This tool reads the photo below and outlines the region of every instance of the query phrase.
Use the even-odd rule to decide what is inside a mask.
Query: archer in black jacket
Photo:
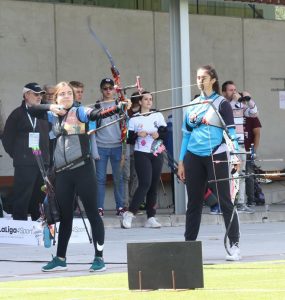
[[[44,196],[40,189],[43,182],[40,171],[35,158],[29,145],[29,139],[30,133],[39,133],[39,138],[38,142],[43,156],[44,163],[48,166],[49,160],[49,136],[48,138],[49,127],[48,122],[44,120],[40,120],[31,116],[28,112],[27,108],[32,105],[39,104],[44,92],[38,84],[34,83],[28,83],[23,90],[23,99],[21,106],[17,107],[9,116],[6,122],[2,138],[3,147],[13,160],[13,165],[15,169],[14,174],[13,199],[13,220],[27,220],[28,212],[30,212],[32,220],[36,220],[40,217],[39,207],[39,203],[43,200]]]

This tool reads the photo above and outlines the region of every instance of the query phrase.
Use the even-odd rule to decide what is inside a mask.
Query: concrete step
[[[255,213],[251,214],[245,213],[239,213],[239,219],[241,223],[255,223],[278,222],[285,222],[285,204],[271,204],[273,205],[262,206],[258,206],[254,207]],[[163,227],[185,226],[185,215],[180,215],[174,214],[172,209],[159,209],[158,208],[156,218],[160,224],[161,223]],[[122,218],[115,215],[115,211],[111,210],[107,210],[103,218],[104,224],[106,228],[121,228],[121,222],[120,222]],[[213,215],[209,214],[209,208],[205,207],[203,210],[201,224],[207,225],[219,224],[223,223],[223,217],[220,215]],[[146,220],[146,215],[144,211],[140,214],[139,214],[133,219],[132,226],[136,228],[143,227]]]

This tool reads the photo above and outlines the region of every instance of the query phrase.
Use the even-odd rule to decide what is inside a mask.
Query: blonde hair
[[[66,86],[70,87],[72,91],[73,95],[73,99],[75,99],[75,94],[73,88],[70,84],[69,82],[63,81],[61,82],[59,82],[55,87],[55,92],[53,97],[53,101],[56,103],[57,103],[57,96],[62,88]]]

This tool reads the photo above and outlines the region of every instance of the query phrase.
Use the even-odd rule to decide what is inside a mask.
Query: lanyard
[[[35,131],[37,120],[37,118],[34,119],[34,122],[33,122],[31,117],[29,113],[28,114],[28,110],[27,112],[28,117],[33,129],[33,131]],[[27,111],[28,109],[27,105],[26,104]]]

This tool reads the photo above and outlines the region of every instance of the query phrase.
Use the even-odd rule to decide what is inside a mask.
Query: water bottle
[[[43,233],[44,247],[46,248],[50,248],[51,246],[51,236],[49,228],[47,224],[44,225]]]

